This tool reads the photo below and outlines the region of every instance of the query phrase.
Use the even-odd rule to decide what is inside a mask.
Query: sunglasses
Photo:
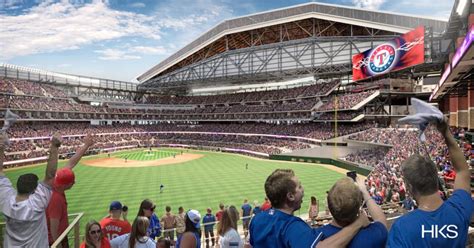
[[[96,234],[100,234],[101,232],[100,228],[99,230],[92,230],[88,233],[92,235]]]

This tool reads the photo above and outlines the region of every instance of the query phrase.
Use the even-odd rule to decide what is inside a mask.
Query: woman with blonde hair
[[[239,213],[235,207],[236,206],[230,206],[229,208],[225,208],[222,217],[220,224],[218,227],[217,232],[219,236],[219,248],[243,248],[244,243],[239,234],[237,228],[237,223],[239,219]]]
[[[147,236],[147,230],[150,224],[150,222],[148,218],[144,216],[137,216],[132,225],[132,229],[131,233],[122,235],[118,237],[113,239],[110,243],[112,248],[156,248],[156,242],[152,239]]]
[[[102,232],[100,224],[97,221],[94,220],[90,221],[86,224],[86,230],[85,234],[84,241],[80,246],[80,248],[109,248],[111,247],[109,241]]]

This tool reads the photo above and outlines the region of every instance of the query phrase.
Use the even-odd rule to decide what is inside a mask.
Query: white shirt
[[[129,239],[130,233],[128,233],[115,238],[112,240],[110,240],[110,244],[112,248],[128,248],[129,243]],[[144,243],[138,242],[135,243],[135,248],[156,248],[156,242],[148,237],[144,237],[140,240]]]
[[[244,244],[243,240],[235,229],[231,228],[223,235],[225,236],[220,236],[219,240],[220,246],[222,248],[242,248]]]
[[[34,193],[26,200],[20,202],[16,202],[17,191],[13,188],[9,179],[4,176],[0,176],[0,210],[6,218],[6,226],[3,247],[23,247],[40,248],[49,246],[47,225],[45,212],[52,194],[52,190],[51,187],[42,182],[39,183]]]

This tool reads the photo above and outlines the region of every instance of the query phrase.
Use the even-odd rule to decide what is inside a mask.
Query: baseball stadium
[[[406,220],[415,209],[430,210],[407,183],[404,161],[418,153],[435,165],[438,191],[445,203],[458,197],[462,178],[469,178],[470,197],[474,183],[471,173],[474,159],[474,47],[474,2],[455,0],[448,20],[316,2],[311,2],[223,20],[151,68],[144,68],[137,78],[138,83],[51,71],[6,63],[0,64],[0,117],[3,137],[0,158],[0,243],[5,247],[43,247],[19,242],[11,223],[20,226],[15,214],[15,194],[1,188],[9,187],[19,191],[25,175],[31,173],[41,180],[51,179],[52,200],[40,211],[36,205],[34,210],[47,218],[49,247],[79,247],[90,236],[91,220],[100,221],[111,216],[113,211],[120,211],[119,218],[134,225],[142,211],[151,210],[161,223],[160,232],[152,238],[154,243],[162,236],[174,247],[179,230],[175,220],[170,227],[167,219],[181,214],[190,218],[190,209],[197,210],[202,218],[217,215],[220,205],[235,206],[240,215],[236,225],[243,246],[218,246],[229,247],[278,247],[256,241],[262,226],[254,211],[271,202],[270,214],[278,206],[267,189],[268,180],[277,169],[291,169],[304,188],[304,196],[291,213],[314,230],[339,220],[334,208],[334,186],[356,173],[365,185],[369,198],[356,204],[367,209],[369,220],[377,222],[383,215],[386,235],[382,247],[431,247],[426,243],[395,245],[390,233],[398,220]],[[470,220],[452,244],[437,247],[472,247],[474,243],[474,221]],[[205,229],[197,238],[198,247],[218,247]],[[46,184],[41,182],[26,199],[40,197]],[[454,140],[439,131],[445,121]],[[459,167],[458,149],[467,165]],[[61,208],[66,219],[58,220],[56,211]],[[47,175],[57,163],[56,177]],[[417,174],[424,183],[427,173]],[[349,199],[355,194],[339,193]],[[426,124],[435,118],[438,124]],[[146,199],[152,204],[143,208]],[[218,217],[211,222],[220,225]],[[369,199],[377,204],[369,207]],[[289,245],[279,247],[304,247]]]

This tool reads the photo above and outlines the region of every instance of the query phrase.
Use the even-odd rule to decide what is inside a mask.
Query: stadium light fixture
[[[468,1],[472,1],[470,0],[459,0],[456,10],[457,14],[458,13],[461,17],[468,3]]]

